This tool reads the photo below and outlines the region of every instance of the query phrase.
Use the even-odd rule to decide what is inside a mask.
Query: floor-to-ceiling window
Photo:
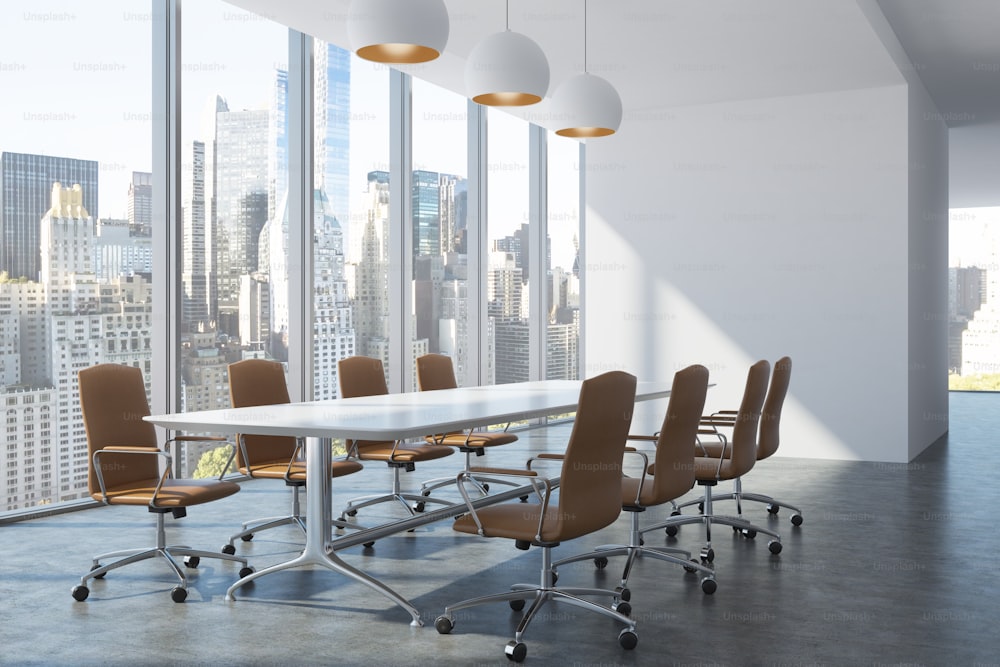
[[[486,312],[494,359],[493,376],[489,383],[501,384],[531,380],[530,363],[531,320],[529,310],[529,281],[545,280],[545,276],[531,275],[532,254],[540,251],[530,245],[529,222],[531,218],[529,208],[529,124],[501,110],[489,108],[487,118],[487,241],[488,246]]]
[[[35,0],[0,3],[0,218],[0,397],[4,412],[0,456],[0,512],[87,498],[88,454],[79,405],[76,374],[79,370],[105,361],[141,368],[149,381],[152,325],[151,285],[159,278],[151,273],[151,93],[147,78],[151,65],[149,4],[125,0],[84,3],[63,0]]]
[[[575,240],[579,144],[549,136],[547,176],[549,208],[531,211],[530,125],[504,111],[488,109],[484,146],[468,144],[478,123],[465,96],[360,59],[337,47],[314,39],[313,105],[300,117],[312,123],[314,194],[311,275],[297,278],[313,294],[311,335],[290,336],[290,282],[305,242],[288,231],[296,217],[287,211],[295,121],[288,117],[297,99],[287,62],[294,35],[286,27],[216,0],[186,2],[178,13],[163,15],[164,2],[112,1],[87,5],[50,1],[0,4],[0,78],[5,102],[0,108],[0,215],[0,389],[6,416],[0,472],[0,512],[86,498],[87,457],[76,387],[76,371],[103,361],[140,366],[149,384],[173,388],[180,411],[228,407],[227,364],[259,356],[293,363],[310,346],[313,384],[302,388],[306,397],[336,397],[335,362],[354,353],[382,358],[396,388],[413,389],[412,361],[425,351],[452,355],[460,383],[528,380],[533,346],[547,345],[542,377],[571,377],[578,345]],[[224,460],[220,452],[193,447],[181,455],[178,473],[215,474]],[[180,99],[178,138],[166,142],[156,123],[163,123],[157,90],[174,90]],[[178,274],[158,281],[153,268],[160,245],[176,237],[178,254],[166,265]],[[156,225],[158,177],[175,189],[177,208]],[[169,25],[180,17],[178,41],[149,39],[158,22]],[[541,262],[527,232],[547,224],[551,229]],[[530,325],[530,281],[548,312]],[[152,349],[162,329],[176,327],[176,344]],[[177,166],[176,180],[153,148],[165,150]],[[159,60],[174,68],[181,85],[172,88]],[[487,156],[474,180],[467,175],[482,148]],[[155,308],[175,302],[158,328]],[[405,215],[390,210],[389,201],[400,201]],[[163,364],[156,357],[164,347],[172,351]]]
[[[249,357],[288,360],[288,217],[287,213],[288,173],[288,28],[218,0],[183,3],[180,74],[181,84],[181,250],[180,349],[181,407],[186,411],[229,407],[227,364]],[[180,472],[207,476],[225,461],[224,451],[210,446],[188,445]]]
[[[470,356],[468,297],[469,286],[467,237],[469,220],[468,189],[467,101],[463,96],[418,79],[412,79],[412,169],[410,201],[413,274],[411,320],[413,329],[411,354],[414,359],[429,352],[451,356],[459,384],[465,380],[469,364],[478,364],[478,359]]]
[[[949,227],[949,274],[948,334],[949,390],[1000,391],[1000,208],[996,207],[951,209]]]
[[[314,399],[335,398],[338,394],[337,361],[353,355],[370,356],[383,360],[387,373],[393,371],[388,362],[391,336],[389,291],[390,249],[389,186],[390,101],[389,68],[361,59],[338,46],[317,40],[314,45],[314,156],[313,323],[312,334]]]
[[[549,241],[549,254],[546,264],[548,271],[545,293],[546,298],[547,324],[545,348],[545,379],[580,379],[580,264],[579,260],[580,208],[580,144],[577,140],[561,137],[549,131],[546,135],[547,234]]]

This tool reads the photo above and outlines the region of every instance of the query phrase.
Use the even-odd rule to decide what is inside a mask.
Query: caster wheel
[[[631,592],[629,588],[618,586],[615,590],[615,596],[619,599],[623,601],[631,601]]]
[[[802,525],[803,521],[803,517],[799,514],[794,514],[791,518],[791,522],[794,526],[798,526]]]
[[[743,536],[749,539],[753,539],[757,536],[757,531],[752,529],[746,529],[742,531]]]
[[[607,566],[609,561],[606,557],[595,557],[594,560],[595,567],[602,570]]]
[[[73,598],[77,601],[82,601],[86,600],[89,595],[89,590],[86,586],[80,585],[76,585],[72,590],[72,594]]]
[[[704,514],[704,502],[699,502],[698,505],[698,509],[699,513]]]
[[[245,535],[241,536],[241,540],[245,542],[249,542],[253,540],[254,535],[252,533]]]
[[[625,616],[630,616],[632,610],[629,603],[623,601],[613,606],[613,609],[619,613]]]
[[[673,537],[677,535],[679,527],[671,525],[665,528],[665,534],[669,537]]]
[[[106,572],[100,574],[93,577],[95,579],[104,579],[106,575]],[[98,564],[94,564],[91,569],[92,572],[102,567],[98,562]]]
[[[241,568],[239,572],[239,576],[241,579],[246,577],[254,573],[255,569],[249,566]]]
[[[431,493],[431,491],[429,490],[421,490],[421,495],[425,497],[429,497]]]
[[[505,654],[508,660],[515,662],[523,662],[527,654],[527,646],[523,643],[512,640],[505,646]]]
[[[482,485],[483,489],[485,492],[489,492],[490,488],[489,484],[487,483],[483,483]]]
[[[632,650],[637,646],[638,638],[635,632],[625,628],[619,635],[618,641],[622,647],[627,650]]]
[[[424,511],[425,509],[425,503],[421,501],[422,502],[418,502],[413,505],[413,509],[414,511],[419,513]]]
[[[640,537],[639,541],[639,545],[642,546],[644,546],[645,542],[643,538]]]
[[[523,503],[526,503],[528,499],[528,496],[522,496],[518,499]]]
[[[234,545],[230,544],[226,544],[221,548],[221,553],[229,555],[235,554],[236,550]]]
[[[781,553],[782,549],[782,544],[777,541],[773,540],[768,544],[769,552],[776,555]]]
[[[698,571],[696,567],[691,566],[687,565],[682,566],[686,572],[691,573]],[[692,558],[690,562],[698,564],[698,561]]]
[[[670,513],[670,516],[679,516],[681,515],[681,511],[676,509]]]
[[[345,516],[354,517],[357,515],[357,510],[350,510],[344,513],[347,515]]]
[[[717,589],[717,584],[715,580],[707,577],[702,580],[701,585],[703,591],[706,595],[710,595],[714,593]]]
[[[700,556],[703,561],[713,562],[715,554],[713,549],[711,547],[707,547],[702,549]]]
[[[375,542],[376,541],[371,541],[363,543],[363,547],[366,549],[370,549],[374,546]]]
[[[558,572],[554,570],[553,569],[552,576],[552,583],[554,586],[557,582],[559,578]]]
[[[509,601],[509,606],[512,610],[516,611],[520,611],[524,608],[525,604],[525,600],[521,599],[518,599]]]
[[[187,592],[185,588],[179,586],[174,588],[171,592],[171,596],[172,600],[176,603],[182,603],[186,600]]]
[[[439,634],[449,634],[452,630],[454,626],[452,619],[446,616],[439,616],[435,622],[435,627]]]
[[[200,563],[200,557],[196,556],[186,556],[183,561],[185,566],[192,569],[197,568]]]
[[[773,504],[769,503],[766,507],[768,513],[772,515],[778,515],[780,508],[780,506]]]

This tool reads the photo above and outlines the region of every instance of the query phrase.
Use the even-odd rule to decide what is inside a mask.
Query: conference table
[[[264,568],[240,579],[228,588],[225,599],[232,601],[234,590],[264,575],[309,564],[329,568],[368,586],[395,602],[412,616],[411,625],[422,626],[420,613],[410,602],[382,582],[341,560],[336,551],[469,512],[464,501],[373,527],[362,529],[332,539],[332,481],[330,475],[333,439],[353,439],[387,441],[421,439],[426,435],[491,424],[510,423],[576,411],[582,381],[547,380],[530,382],[295,403],[148,416],[144,419],[168,430],[225,434],[251,434],[302,437],[306,443],[306,543],[301,553],[293,559]],[[534,493],[533,487],[528,485],[474,499],[473,505],[476,509]],[[637,382],[636,402],[669,397],[670,382]]]

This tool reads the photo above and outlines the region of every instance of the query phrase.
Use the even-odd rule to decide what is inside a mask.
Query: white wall
[[[912,313],[922,302],[910,289],[927,283],[911,277],[911,252],[920,251],[919,261],[937,266],[928,242],[909,238],[921,230],[911,219],[909,191],[920,182],[909,170],[908,87],[900,86],[674,109],[626,117],[619,135],[588,143],[586,249],[586,367],[589,375],[607,368],[626,368],[643,378],[666,378],[690,362],[707,364],[716,387],[710,391],[708,408],[734,407],[739,401],[748,365],[760,357],[773,361],[786,353],[794,359],[791,387],[783,418],[781,456],[902,462],[923,446],[907,442],[911,425],[910,368],[917,363],[937,368],[936,355],[946,357],[946,346],[909,350]],[[938,409],[939,401],[923,398],[915,403]],[[933,142],[919,142],[932,158]]]

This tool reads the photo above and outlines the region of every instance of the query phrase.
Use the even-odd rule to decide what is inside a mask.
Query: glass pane
[[[86,498],[89,466],[78,393],[77,371],[106,361],[142,368],[149,386],[152,323],[151,212],[151,30],[149,5],[128,0],[109,0],[101,3],[17,1],[0,4],[0,91],[0,308],[0,399],[6,416],[0,434],[0,512]]]
[[[528,222],[529,215],[529,123],[491,107],[487,116],[487,210],[488,220],[487,311],[489,336],[494,350],[494,359],[492,383],[502,384],[529,380],[529,336],[528,284],[530,277]]]
[[[359,58],[337,46],[320,41],[315,42],[315,172],[314,321],[314,399],[335,398],[338,394],[337,361],[347,357],[364,354],[382,359],[388,373],[389,331],[388,277],[389,257],[389,69]]]
[[[949,390],[1000,391],[1000,207],[985,207],[968,209],[952,209],[950,213],[949,236]]]
[[[546,379],[579,379],[579,337],[580,315],[579,272],[579,226],[580,142],[548,132],[547,137],[548,235],[550,249],[546,292],[548,316],[546,362]]]
[[[288,179],[287,144],[287,78],[288,28],[217,0],[184,3],[182,18],[182,221],[181,281],[182,285],[181,344],[182,410],[191,411],[229,407],[227,364],[244,358],[257,357],[287,360],[287,329],[282,327],[282,313],[287,322],[287,225],[284,218]],[[188,446],[181,474],[212,475],[223,461],[217,454],[199,462],[212,448],[207,445]]]
[[[468,318],[467,305],[468,282],[466,237],[468,217],[467,144],[467,102],[464,97],[415,78],[412,87],[413,165],[411,201],[413,252],[413,359],[429,352],[446,354],[451,357],[459,385],[464,384],[470,363]],[[415,371],[412,391],[417,389]]]

